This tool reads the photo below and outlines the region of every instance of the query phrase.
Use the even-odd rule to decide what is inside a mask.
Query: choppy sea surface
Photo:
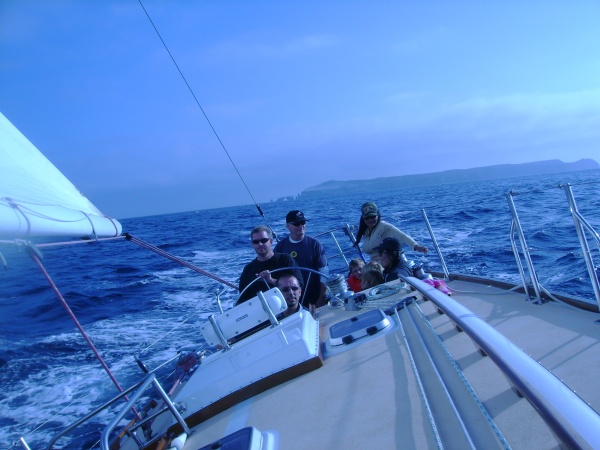
[[[341,195],[325,199],[302,199],[261,205],[266,217],[262,218],[253,205],[121,220],[126,231],[235,285],[244,265],[254,257],[248,238],[250,228],[267,222],[281,238],[285,235],[285,214],[292,209],[301,209],[309,220],[306,233],[314,236],[346,225],[357,226],[362,202],[370,200],[377,202],[383,217],[431,249],[427,256],[407,251],[407,256],[433,271],[443,270],[424,220],[422,210],[426,213],[449,271],[482,276],[521,284],[510,242],[511,216],[506,192],[516,191],[512,197],[540,283],[550,291],[575,295],[596,302],[565,192],[559,184],[570,183],[580,213],[596,231],[600,230],[600,170],[576,172],[395,190],[366,195]],[[44,249],[43,264],[122,387],[128,388],[144,376],[134,360],[136,354],[153,370],[183,349],[198,349],[202,344],[198,325],[218,308],[214,295],[218,290],[225,309],[236,299],[235,292],[204,276],[124,240]],[[9,268],[0,272],[0,447],[9,449],[22,436],[32,448],[45,448],[52,436],[116,394],[116,390],[32,260],[24,251],[0,247]],[[77,449],[97,447],[100,426],[112,417],[107,412],[59,443],[60,448]],[[172,382],[171,367],[167,365],[157,370],[167,389]],[[332,272],[345,273],[342,257],[331,259]],[[597,244],[587,234],[595,265],[600,267]],[[336,246],[327,234],[320,238],[330,255]]]

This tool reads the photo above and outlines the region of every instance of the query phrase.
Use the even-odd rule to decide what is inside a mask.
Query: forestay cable
[[[143,10],[163,45],[176,68],[191,94],[202,113],[223,150],[227,156],[254,203],[260,215],[266,220],[266,218],[260,206],[254,197],[248,186],[229,153],[217,132],[200,103],[183,73],[154,23],[148,13],[141,0],[138,0]],[[278,240],[277,236],[273,229],[268,225],[275,239]]]

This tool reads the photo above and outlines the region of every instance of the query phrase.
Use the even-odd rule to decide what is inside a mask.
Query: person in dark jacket
[[[254,228],[250,234],[252,246],[257,255],[256,258],[245,266],[240,277],[239,286],[239,290],[241,294],[236,304],[242,303],[256,296],[259,291],[264,292],[276,286],[276,279],[284,273],[292,273],[300,283],[304,283],[302,275],[298,269],[291,269],[288,271],[277,271],[272,274],[271,271],[288,267],[297,267],[296,263],[290,255],[282,253],[275,253],[272,249],[272,234],[270,229],[266,226],[261,225]],[[259,277],[263,279],[252,283],[255,279]]]
[[[395,238],[385,238],[380,245],[374,249],[380,254],[380,262],[384,269],[384,282],[388,282],[399,278],[400,275],[405,276],[413,276],[411,269],[401,257],[402,253],[401,248],[401,244],[399,240]]]
[[[305,308],[312,304],[318,307],[323,306],[326,302],[326,288],[324,283],[324,279],[329,273],[326,255],[322,244],[316,239],[311,237],[306,234],[306,226],[307,220],[302,211],[296,210],[291,210],[286,216],[286,226],[289,232],[288,236],[276,244],[275,252],[289,254],[296,262],[299,267],[311,269],[319,272],[319,273],[303,270],[304,284],[302,304]]]

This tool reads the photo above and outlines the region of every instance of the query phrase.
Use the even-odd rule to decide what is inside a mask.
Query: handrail
[[[433,287],[413,277],[404,277],[400,277],[428,298],[465,332],[494,362],[521,394],[528,400],[561,442],[571,448],[600,448],[600,416],[586,403],[554,375],[533,359],[485,321],[478,317],[471,311]]]
[[[103,450],[107,450],[110,448],[108,440],[113,430],[123,418],[133,407],[135,403],[144,393],[151,384],[154,387],[162,399],[177,421],[183,428],[186,433],[190,434],[189,428],[171,400],[158,381],[155,374],[151,373],[146,378],[125,390],[84,417],[75,422],[52,438],[48,445],[47,450],[51,450],[56,442],[61,438],[102,412],[135,390],[138,390],[129,400],[116,417],[112,419],[102,433],[101,445]],[[147,417],[143,422],[148,421]]]
[[[513,196],[517,193],[512,190],[506,194],[512,216],[512,221],[511,232],[512,232],[516,229],[521,245],[523,253],[529,272],[530,278],[538,303],[543,303],[546,301],[541,298],[541,291],[538,278],[535,270],[525,238],[513,200]],[[515,254],[515,258],[519,259],[518,250]],[[527,280],[523,279],[524,287]]]
[[[177,421],[182,427],[185,433],[191,434],[191,431],[183,418],[173,403],[156,378],[156,374],[152,373],[144,380],[118,396],[119,398],[136,389],[138,389],[123,409],[113,418],[102,432],[101,443],[102,450],[110,450],[109,437],[119,423],[144,393],[151,384],[156,390]]]
[[[47,450],[51,450],[56,442],[61,438],[69,433],[84,423],[88,421],[100,413],[107,409],[115,403],[119,401],[125,396],[131,392],[139,388],[146,380],[142,380],[131,387],[125,390],[105,403],[75,422],[59,433],[54,436],[47,446]],[[150,375],[155,378],[155,374]]]
[[[340,256],[343,260],[345,267],[347,268],[349,267],[349,263],[346,257],[346,254],[353,251],[356,251],[363,261],[365,260],[364,256],[360,248],[355,246],[356,239],[353,233],[350,225],[346,224],[344,226],[331,230],[320,233],[312,236],[317,239],[323,236],[329,235],[333,242],[337,248],[334,256]],[[342,231],[349,239],[352,246],[350,249],[344,250],[339,243],[338,238],[333,234],[337,231]],[[331,258],[328,254],[328,259],[332,259]]]
[[[272,310],[266,299],[263,292],[259,291],[258,293],[257,291],[257,296],[259,299],[265,312],[266,312],[268,317],[271,324],[271,326],[275,326],[279,325],[279,322]]]
[[[510,235],[509,236],[511,246],[522,282],[522,286],[524,290],[527,297],[531,298],[527,281],[526,282],[526,277],[522,263],[520,258],[518,249],[514,235],[516,226],[514,219],[511,223]]]
[[[339,253],[343,259],[347,267],[349,264],[345,256],[344,252],[339,243],[332,230],[329,233],[337,248]]]
[[[223,351],[227,351],[231,349],[231,347],[229,344],[216,320],[216,316],[214,315],[210,315],[208,319],[223,348]]]
[[[525,292],[528,299],[535,298],[535,304],[545,303],[547,297],[557,300],[540,282],[535,269],[516,208],[513,197],[519,193],[513,190],[506,194],[512,219],[509,237],[512,251],[514,255],[517,268],[522,282],[521,286]],[[561,185],[557,187],[565,188],[568,198],[583,252],[584,257],[597,301],[598,306],[600,309],[600,269],[595,268],[584,234],[584,230],[588,230],[600,249],[600,236],[578,211],[569,184]],[[441,248],[438,243],[425,209],[421,209],[422,216],[439,258],[445,279],[450,279],[451,276],[444,259]],[[332,233],[340,228],[313,236],[317,238],[326,235],[331,235],[337,247],[336,256],[338,252],[345,260],[344,254],[348,252],[342,250],[338,241]],[[349,225],[346,225],[340,229],[347,235],[352,243],[356,242]],[[515,237],[516,233],[526,262],[529,276],[529,282]],[[534,292],[530,292],[532,287]],[[546,293],[546,297],[541,295]]]
[[[573,218],[587,268],[599,308],[600,308],[600,289],[598,277],[597,277],[589,246],[586,240],[584,226],[594,238],[600,250],[600,238],[598,234],[593,228],[578,211],[570,183],[558,185],[565,190],[565,192]]]

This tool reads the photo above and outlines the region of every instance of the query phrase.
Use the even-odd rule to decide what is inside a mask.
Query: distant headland
[[[303,199],[341,194],[358,193],[396,189],[408,187],[417,187],[429,185],[448,184],[472,181],[488,180],[524,176],[556,173],[600,169],[600,164],[593,159],[583,159],[569,164],[559,160],[550,160],[537,162],[517,164],[505,164],[467,169],[457,169],[433,173],[410,175],[377,178],[366,180],[351,180],[343,181],[331,180],[303,190],[298,197],[305,198]],[[290,200],[291,196],[278,199],[278,201]]]

